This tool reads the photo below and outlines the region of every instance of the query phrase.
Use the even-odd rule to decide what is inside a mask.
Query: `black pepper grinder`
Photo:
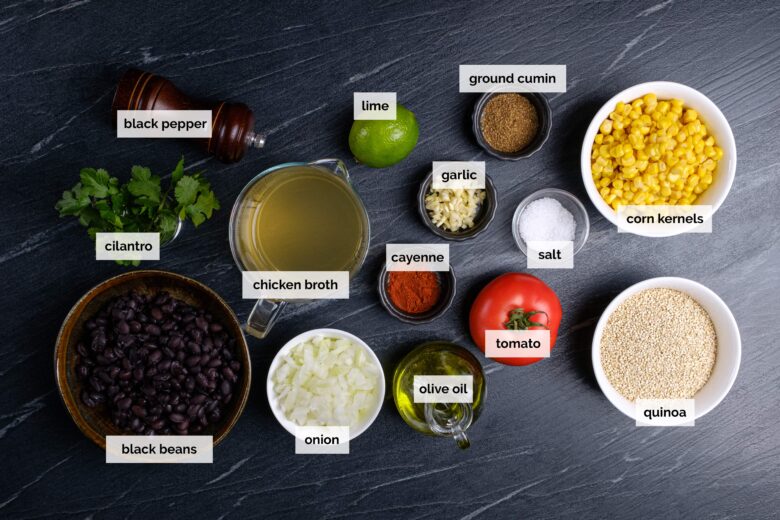
[[[242,158],[248,148],[263,148],[266,140],[265,134],[254,132],[255,119],[252,110],[245,104],[236,102],[216,101],[196,101],[184,94],[168,79],[151,73],[130,68],[120,79],[112,104],[115,123],[117,110],[212,110],[212,134],[210,139],[196,139],[209,154],[213,154],[221,161],[228,163],[237,162]]]

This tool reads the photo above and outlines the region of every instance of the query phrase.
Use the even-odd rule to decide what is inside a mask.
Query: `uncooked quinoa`
[[[610,383],[619,393],[632,402],[638,399],[692,399],[710,378],[717,354],[717,338],[713,322],[704,308],[688,294],[670,289],[657,288],[645,290],[632,296],[619,305],[609,317],[600,341],[602,367]]]

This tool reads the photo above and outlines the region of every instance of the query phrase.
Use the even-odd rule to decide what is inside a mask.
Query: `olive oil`
[[[293,165],[271,172],[254,184],[244,196],[237,214],[237,251],[246,270],[261,271],[353,271],[358,268],[365,254],[368,241],[368,224],[359,199],[347,182],[333,173],[312,165]]]
[[[419,345],[403,359],[395,369],[393,381],[393,395],[396,406],[401,416],[408,425],[420,433],[454,437],[461,447],[468,447],[468,440],[464,433],[480,414],[485,396],[485,379],[480,363],[468,350],[455,344],[442,341],[436,341]],[[414,379],[415,375],[473,375],[473,400],[472,404],[445,403],[427,404],[414,402]]]

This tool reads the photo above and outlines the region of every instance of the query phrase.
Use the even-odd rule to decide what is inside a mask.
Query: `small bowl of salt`
[[[587,212],[582,203],[572,194],[564,190],[553,188],[547,188],[535,192],[521,201],[514,214],[513,221],[513,236],[520,250],[527,255],[526,241],[572,241],[574,255],[584,246],[589,234],[589,220]]]

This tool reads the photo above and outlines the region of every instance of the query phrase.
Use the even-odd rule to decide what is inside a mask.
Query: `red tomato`
[[[473,341],[484,353],[485,349],[485,330],[504,330],[512,312],[518,309],[524,309],[526,319],[519,329],[533,330],[546,328],[550,330],[550,348],[554,346],[561,320],[562,309],[558,298],[552,289],[539,279],[531,275],[522,273],[507,273],[497,277],[485,286],[474,301],[470,313],[470,330]],[[529,365],[545,358],[493,358],[499,362],[509,365]],[[534,326],[533,323],[538,323],[543,326]]]

